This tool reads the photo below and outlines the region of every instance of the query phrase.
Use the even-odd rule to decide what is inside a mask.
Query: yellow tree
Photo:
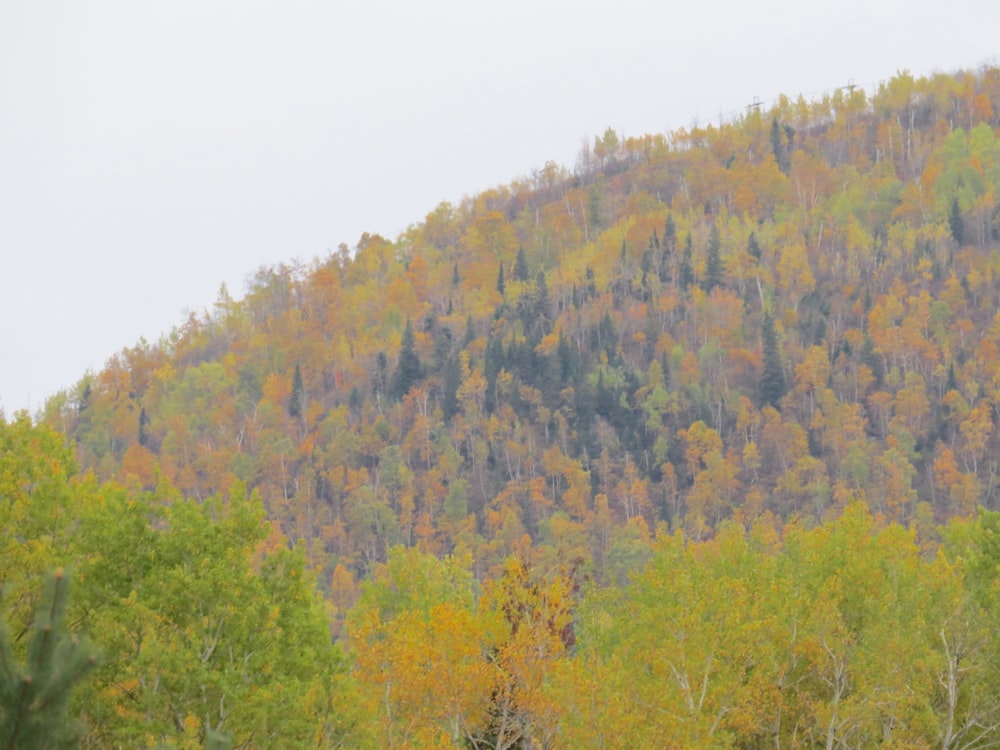
[[[347,622],[357,678],[363,689],[367,712],[373,722],[380,747],[452,747],[477,735],[486,722],[491,703],[493,671],[487,659],[491,634],[475,609],[469,558],[451,558],[441,560],[416,550],[397,547],[390,550],[387,562],[378,565],[371,579],[363,584],[361,596],[348,616]]]

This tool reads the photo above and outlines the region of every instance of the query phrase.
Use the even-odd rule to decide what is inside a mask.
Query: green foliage
[[[704,279],[702,281],[702,287],[707,294],[714,288],[722,284],[722,278],[721,243],[719,231],[717,224],[713,223],[711,229],[708,246],[706,252],[706,267]]]
[[[770,314],[766,312],[763,319],[762,330],[763,365],[760,381],[760,397],[762,404],[778,408],[781,399],[786,391],[786,384],[783,365],[774,322]]]
[[[24,662],[20,661],[16,653],[16,638],[12,638],[6,620],[0,616],[0,748],[37,748],[41,750],[77,747],[82,731],[78,723],[69,713],[70,692],[97,664],[96,650],[86,641],[68,631],[65,624],[68,600],[69,574],[60,569],[46,577],[44,588],[32,623]]]
[[[336,701],[344,665],[336,648],[331,647],[324,609],[306,572],[303,552],[280,548],[255,561],[268,530],[259,501],[237,488],[226,498],[213,498],[201,504],[175,498],[166,506],[147,496],[137,498],[107,490],[83,523],[78,542],[86,557],[80,568],[85,585],[78,601],[107,658],[85,693],[84,717],[94,738],[105,744],[137,746],[150,736],[170,746],[181,727],[204,740],[221,731],[238,744],[253,736],[258,747],[280,747],[303,742],[317,730],[317,721]]]
[[[514,267],[513,274],[513,278],[523,283],[530,279],[530,273],[526,254],[523,247],[519,248]]]
[[[415,337],[411,321],[408,318],[402,338],[400,351],[396,369],[393,374],[391,384],[391,396],[397,400],[402,399],[409,391],[415,385],[420,381],[423,375],[423,368],[415,347]]]
[[[958,197],[956,196],[952,198],[948,220],[949,228],[954,240],[961,245],[964,240],[964,223]]]
[[[19,632],[27,628],[34,609],[37,581],[46,571],[72,562],[66,555],[66,543],[73,532],[74,502],[68,479],[76,472],[75,463],[63,437],[49,426],[34,426],[26,414],[20,413],[9,423],[0,417],[0,585],[4,594],[9,625]]]
[[[288,403],[288,414],[292,417],[299,417],[303,414],[305,396],[303,380],[300,365],[296,364],[293,377],[291,392]]]
[[[839,520],[811,530],[792,524],[779,539],[764,523],[750,531],[727,524],[713,541],[695,545],[678,534],[659,538],[652,561],[625,587],[614,587],[587,597],[578,615],[579,649],[574,658],[587,665],[590,680],[568,670],[577,684],[555,683],[554,694],[576,696],[564,708],[562,729],[571,744],[602,740],[607,747],[836,746],[840,744],[910,746],[959,746],[960,736],[982,747],[984,726],[995,727],[997,702],[973,698],[985,686],[962,674],[955,686],[965,696],[950,706],[940,700],[938,686],[955,676],[948,648],[958,646],[957,617],[964,617],[960,581],[946,561],[923,561],[911,535],[899,526],[880,527],[861,504],[849,506]],[[974,671],[985,665],[986,653],[966,652]]]
[[[397,546],[389,550],[386,562],[378,565],[372,577],[361,586],[361,597],[352,613],[352,617],[363,618],[368,612],[376,612],[383,621],[390,620],[402,611],[417,610],[427,613],[436,605],[448,601],[470,609],[474,600],[473,578],[468,568],[470,560],[451,556],[441,560],[418,551]]]

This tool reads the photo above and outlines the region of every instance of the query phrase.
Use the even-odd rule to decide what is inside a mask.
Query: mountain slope
[[[603,581],[622,576],[653,526],[662,523],[702,539],[725,519],[773,515],[825,520],[858,498],[885,516],[929,533],[935,521],[996,505],[1000,266],[1000,144],[997,140],[1000,68],[918,79],[902,73],[875,92],[839,91],[821,101],[787,100],[724,125],[623,140],[611,129],[582,151],[572,173],[554,164],[456,205],[442,204],[394,241],[373,234],[320,260],[260,269],[239,301],[222,290],[213,310],[191,317],[163,341],[126,349],[71,391],[49,400],[43,417],[75,440],[81,465],[139,488],[166,482],[195,499],[227,491],[240,480],[260,492],[270,516],[293,541],[302,540],[331,585],[364,573],[398,543],[440,554],[469,549],[479,574],[495,573],[514,552],[548,568],[585,564]]]

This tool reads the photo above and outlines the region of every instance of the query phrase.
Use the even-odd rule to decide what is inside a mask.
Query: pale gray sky
[[[336,0],[0,0],[0,409],[39,408],[46,399],[139,338],[155,341],[192,311],[210,307],[222,281],[239,297],[246,277],[261,265],[320,256],[366,231],[393,237],[437,206],[529,173],[549,160],[571,167],[581,143],[610,126],[626,135],[664,132],[740,111],[756,97],[768,103],[779,94],[817,96],[851,80],[868,89],[906,68],[917,76],[997,62],[1000,4],[992,0],[892,0],[675,2],[516,0],[488,5],[467,0],[380,1]]]

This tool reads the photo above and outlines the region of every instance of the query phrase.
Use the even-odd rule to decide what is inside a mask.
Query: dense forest
[[[846,87],[815,101],[784,99],[727,123],[636,138],[608,131],[584,146],[572,170],[551,163],[523,178],[436,209],[393,240],[368,234],[324,258],[259,269],[238,300],[222,287],[213,309],[191,316],[165,339],[125,349],[47,404],[34,422],[22,414],[0,424],[0,523],[8,635],[0,632],[0,667],[26,659],[32,613],[45,598],[43,572],[64,565],[72,571],[65,628],[87,633],[98,656],[68,705],[85,747],[198,747],[219,730],[237,747],[734,747],[993,747],[1000,738],[1000,367],[1000,67],[920,78],[902,72],[872,92]],[[16,710],[18,690],[3,689],[0,717]]]

